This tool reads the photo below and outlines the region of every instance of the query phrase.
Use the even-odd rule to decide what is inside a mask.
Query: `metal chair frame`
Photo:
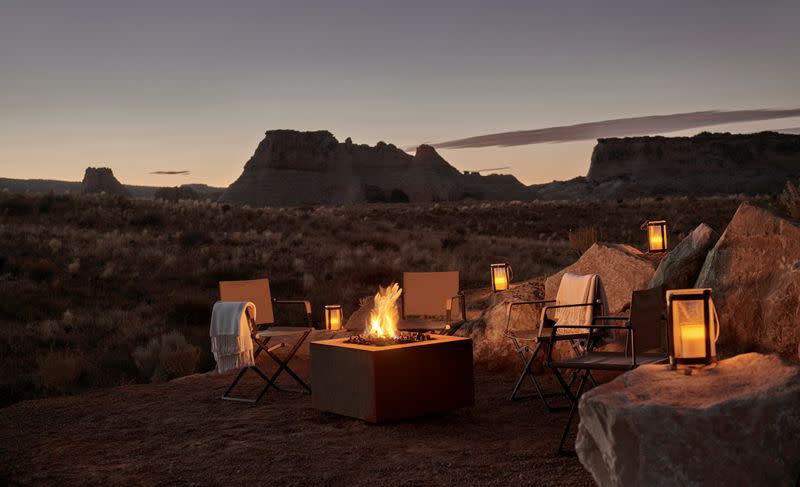
[[[513,346],[521,361],[522,369],[511,394],[510,401],[531,396],[517,396],[526,377],[530,378],[536,393],[549,412],[565,410],[570,406],[555,406],[547,399],[558,398],[565,398],[571,401],[571,396],[559,391],[546,392],[533,372],[532,365],[542,348],[555,341],[561,341],[568,340],[576,355],[584,354],[584,348],[579,341],[580,337],[575,334],[554,336],[543,333],[546,321],[553,321],[546,315],[550,310],[555,309],[591,306],[595,312],[599,309],[599,314],[603,313],[603,304],[600,298],[591,303],[587,303],[556,305],[556,300],[517,301],[508,303],[506,315],[506,323],[504,335],[512,340]],[[510,324],[513,308],[517,306],[530,306],[532,305],[545,305],[540,314],[538,331],[535,336],[523,336],[515,334],[510,329]],[[599,277],[595,283],[595,296],[599,295]],[[570,388],[577,378],[577,374],[573,374],[569,382]],[[576,328],[588,328],[580,326]]]
[[[577,410],[580,398],[585,391],[587,380],[591,380],[593,385],[597,386],[591,370],[626,371],[631,370],[639,366],[641,361],[649,364],[666,363],[668,359],[667,354],[637,354],[636,329],[633,325],[631,317],[621,316],[594,316],[591,325],[553,325],[551,332],[551,338],[555,338],[558,329],[590,329],[585,354],[572,359],[554,361],[552,356],[554,340],[550,342],[547,353],[547,359],[545,365],[553,371],[565,394],[569,396],[571,405],[567,421],[558,446],[558,455],[563,456],[575,456],[575,451],[564,447]],[[627,332],[625,350],[621,352],[593,352],[594,345],[598,340],[598,332],[608,332],[615,330]],[[559,369],[570,369],[574,375],[570,382],[566,381]],[[572,385],[576,375],[580,375],[580,379],[577,392],[572,393]],[[623,325],[596,324],[603,321],[625,321]],[[592,357],[606,358],[605,363],[601,361],[592,362]],[[664,332],[664,316],[662,312],[659,322]],[[633,298],[636,299],[636,291]]]
[[[466,303],[465,296],[463,291],[459,291],[456,295],[448,298],[445,303],[444,316],[444,322],[441,327],[433,328],[404,328],[405,331],[432,332],[443,335],[453,335],[466,321]],[[401,313],[401,319],[405,321],[408,316],[405,310],[405,297],[403,294],[400,299],[401,303],[400,309]],[[453,321],[453,309],[456,302],[458,307],[461,319],[458,321]]]
[[[289,367],[289,363],[313,329],[310,301],[301,300],[285,300],[271,299],[272,305],[305,305],[307,327],[294,331],[277,332],[272,335],[266,334],[275,324],[258,327],[248,311],[246,311],[248,323],[251,331],[250,335],[257,348],[253,356],[254,362],[262,351],[278,365],[277,369],[269,376],[256,365],[248,366],[241,369],[221,398],[224,400],[254,404],[258,403],[271,386],[280,391],[303,393],[311,393],[311,387],[304,381]],[[266,384],[254,399],[230,394],[248,370],[253,370]],[[278,337],[296,337],[296,341],[284,359],[273,352],[287,345],[283,342],[269,346],[270,339]],[[284,371],[296,381],[303,389],[299,390],[286,390],[277,386],[276,381],[279,375]]]

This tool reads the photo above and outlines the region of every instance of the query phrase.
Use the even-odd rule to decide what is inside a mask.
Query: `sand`
[[[593,485],[590,477],[575,458],[561,458],[555,452],[567,413],[548,413],[537,400],[508,401],[515,374],[476,370],[476,406],[438,416],[390,425],[374,425],[312,409],[310,396],[271,390],[257,406],[219,400],[231,377],[213,374],[195,375],[163,384],[122,386],[77,396],[28,401],[0,410],[0,484],[19,485],[350,485],[516,485],[571,486]],[[307,374],[308,364],[302,361],[295,364],[302,375]]]

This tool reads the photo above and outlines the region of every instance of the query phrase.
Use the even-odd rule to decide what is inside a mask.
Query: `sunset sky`
[[[468,1],[437,2],[323,1],[310,2],[230,1],[0,1],[0,177],[79,180],[88,165],[110,166],[123,183],[164,186],[200,182],[223,187],[234,180],[268,129],[329,130],[338,138],[372,145],[381,140],[404,147],[509,131],[527,130],[613,119],[713,110],[800,109],[800,1],[649,2],[644,0],[612,2]],[[459,170],[511,166],[509,171],[528,184],[584,175],[594,140],[509,147],[442,149],[441,154]],[[704,130],[740,132],[800,128],[800,116],[675,131],[688,136]],[[156,175],[154,171],[186,171],[189,175]]]

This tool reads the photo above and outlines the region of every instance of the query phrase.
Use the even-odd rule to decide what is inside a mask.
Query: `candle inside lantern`
[[[504,271],[504,269],[497,269],[495,271],[494,282],[496,291],[502,291],[507,290],[508,286],[508,281]]]
[[[325,314],[326,328],[329,330],[340,330],[342,325],[342,310],[340,305],[325,305]]]
[[[659,226],[652,225],[648,227],[650,250],[664,250],[664,244],[662,234],[662,228]]]
[[[680,325],[681,343],[681,358],[691,358],[704,357],[706,353],[705,344],[705,328],[703,323],[685,323]]]

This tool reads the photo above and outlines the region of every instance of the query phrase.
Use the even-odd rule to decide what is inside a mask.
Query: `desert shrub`
[[[188,230],[190,231],[183,232],[180,237],[179,240],[180,245],[184,248],[190,248],[194,247],[198,245],[211,243],[213,241],[206,232],[198,230]]]
[[[795,219],[800,219],[800,180],[798,180],[797,184],[793,184],[791,181],[787,181],[785,188],[778,198],[780,204],[789,216]]]
[[[163,215],[159,213],[155,212],[147,212],[140,215],[135,216],[129,220],[129,224],[136,226],[149,226],[156,227],[161,226],[165,223]]]
[[[570,245],[580,256],[595,243],[598,241],[599,232],[597,226],[583,226],[585,227],[580,227],[574,231],[570,230],[568,237]]]
[[[25,216],[32,213],[35,205],[34,200],[22,195],[15,195],[10,198],[3,200],[0,204],[0,212],[9,216]]]
[[[68,351],[51,351],[38,359],[39,374],[41,385],[48,389],[60,392],[65,392],[73,386],[82,373],[82,363],[80,357],[75,353]]]
[[[148,343],[135,349],[132,355],[137,368],[144,379],[154,382],[190,374],[195,371],[200,354],[200,350],[187,342],[185,338],[180,332],[173,331],[162,335],[160,339],[154,338],[148,341]]]
[[[28,266],[28,273],[33,280],[42,282],[50,280],[56,273],[58,269],[56,265],[52,261],[45,259],[39,259]]]
[[[190,374],[195,371],[200,353],[198,348],[187,343],[186,338],[180,333],[175,331],[162,335],[161,340],[159,354],[159,363],[167,378],[174,378]]]

